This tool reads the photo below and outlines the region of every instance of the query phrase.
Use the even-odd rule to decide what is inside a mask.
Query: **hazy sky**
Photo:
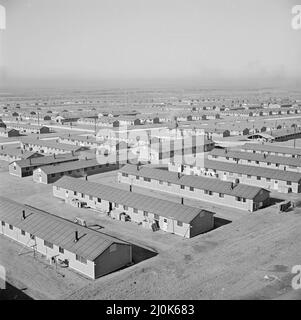
[[[5,72],[7,79],[69,80],[73,79],[198,79],[202,81],[226,81],[236,79],[263,79],[271,83],[288,79],[301,78],[301,31],[291,29],[292,7],[297,1],[285,0],[0,0],[7,10],[7,28],[3,35]]]

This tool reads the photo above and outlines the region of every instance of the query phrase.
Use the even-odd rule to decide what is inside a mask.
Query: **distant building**
[[[190,166],[174,163],[169,165],[169,170],[178,172],[180,171],[186,174],[205,176],[212,177],[209,179],[216,178],[224,181],[237,182],[247,185],[255,186],[284,193],[301,193],[301,173],[261,167],[237,164],[220,161],[206,160],[202,166]]]
[[[62,143],[58,143],[57,141],[51,140],[29,139],[25,139],[21,141],[21,147],[25,150],[38,152],[44,154],[59,154],[70,153],[74,153],[86,150],[88,148],[84,147],[78,146]]]
[[[19,131],[14,129],[6,129],[2,127],[0,127],[0,136],[3,137],[9,138],[10,137],[15,137],[20,135]]]
[[[295,158],[301,158],[301,148],[296,148],[280,146],[273,144],[263,144],[247,143],[242,146],[241,145],[241,150],[248,152],[263,154],[271,155],[288,157]]]
[[[255,211],[269,203],[269,191],[264,189],[239,183],[237,184],[216,179],[198,176],[183,175],[179,173],[156,169],[131,165],[127,165],[120,169],[118,176],[119,182],[138,186],[146,188],[165,192],[187,198],[216,203],[226,206],[251,211]]]
[[[24,159],[34,158],[38,157],[42,157],[44,156],[40,154],[35,152],[25,151],[23,149],[12,147],[6,147],[2,145],[0,147],[0,160],[11,162]]]
[[[13,162],[9,164],[9,173],[16,176],[20,177],[24,177],[32,175],[34,170],[43,166],[73,161],[77,161],[78,157],[71,154],[66,154],[62,155],[56,155],[50,156],[29,158],[16,161]]]
[[[209,160],[221,161],[239,164],[243,164],[247,165],[265,167],[273,169],[301,172],[301,161],[298,159],[265,154],[259,154],[234,150],[224,149],[213,149],[208,155]]]
[[[68,176],[77,177],[86,177],[91,175],[109,171],[118,169],[119,167],[118,163],[99,163],[99,161],[95,159],[90,160],[85,160],[75,161],[64,163],[40,167],[33,171],[33,179],[35,182],[47,184],[52,183],[60,179],[64,175]]]
[[[92,148],[97,148],[100,144],[99,140],[98,142],[95,136],[79,136],[73,135],[67,134],[69,135],[63,135],[58,138],[59,143],[68,144],[79,146],[87,147]]]
[[[17,130],[21,133],[24,134],[43,134],[50,133],[50,128],[45,126],[41,126],[29,125],[17,123],[10,123],[6,126],[9,128]]]

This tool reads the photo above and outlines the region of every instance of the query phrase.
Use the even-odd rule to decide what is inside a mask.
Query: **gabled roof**
[[[217,170],[230,172],[243,174],[247,175],[256,176],[278,180],[295,182],[299,182],[301,179],[301,173],[291,171],[287,171],[276,169],[272,169],[263,167],[255,166],[244,165],[231,163],[220,161],[214,161],[205,159],[204,163],[204,167],[209,169],[213,169]]]
[[[22,159],[27,159],[31,157],[36,154],[36,155],[40,155],[38,156],[43,157],[43,155],[36,152],[33,152],[20,149],[21,148],[5,147],[7,148],[0,149],[0,155],[6,155],[14,157],[18,157]]]
[[[129,244],[125,242],[113,237],[85,227],[81,226],[70,221],[31,206],[18,203],[14,201],[0,196],[0,220],[5,222],[47,241],[52,243],[91,261],[95,260],[100,255],[111,245],[115,243]],[[75,231],[78,231],[79,240],[74,243]],[[22,220],[22,213],[24,209],[26,218]]]
[[[36,158],[26,159],[15,161],[16,165],[22,168],[24,167],[41,166],[47,165],[55,163],[59,163],[63,162],[72,161],[78,160],[78,156],[75,156],[71,154],[59,154],[61,155],[38,157]]]
[[[105,165],[104,163],[100,163],[97,159],[92,159],[88,160],[83,160],[67,162],[59,164],[46,166],[41,167],[40,170],[47,174],[50,174],[63,172],[80,169],[89,168],[93,167],[94,166]]]
[[[144,177],[153,179],[172,183],[189,187],[193,187],[198,189],[221,193],[233,196],[241,197],[249,199],[253,199],[264,189],[257,187],[243,184],[239,184],[232,188],[232,183],[213,178],[202,177],[198,176],[186,175],[181,175],[179,179],[178,173],[159,169],[155,169],[146,167],[141,167],[137,171],[137,166],[131,165],[127,165],[120,169],[120,172]]]
[[[82,148],[83,147],[68,144],[60,143],[57,142],[53,140],[44,140],[28,138],[24,138],[21,142],[24,144],[28,144],[35,145],[43,147],[47,147],[50,148],[63,150],[71,152],[72,151],[76,151]]]
[[[272,163],[276,163],[289,166],[301,167],[301,163],[300,159],[296,159],[288,157],[284,157],[271,155],[267,155],[256,153],[238,151],[234,150],[224,149],[213,149],[209,154],[213,156],[217,156],[233,158],[241,159],[245,160],[258,161],[268,163],[268,162]]]
[[[299,148],[295,148],[280,146],[273,144],[260,144],[246,143],[240,148],[247,150],[263,151],[270,152],[277,152],[287,154],[296,155],[300,155],[301,157],[301,149]]]
[[[156,214],[168,218],[172,218],[182,222],[189,223],[200,214],[207,213],[213,213],[196,207],[192,207],[169,201],[120,189],[115,187],[87,181],[80,179],[64,176],[54,184],[54,187],[58,187],[96,197],[130,207]]]

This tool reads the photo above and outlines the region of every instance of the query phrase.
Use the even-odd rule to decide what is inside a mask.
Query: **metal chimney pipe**
[[[77,242],[79,239],[78,235],[78,231],[76,229],[75,234],[74,242]]]

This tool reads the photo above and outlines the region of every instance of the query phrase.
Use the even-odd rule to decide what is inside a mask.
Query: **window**
[[[64,254],[64,249],[61,247],[59,247],[59,252],[63,254]]]
[[[219,193],[219,197],[222,198],[224,198],[224,194],[223,193]]]
[[[101,198],[97,198],[97,200],[100,204],[101,202]]]
[[[2,226],[5,226],[5,222],[3,220],[1,223]]]
[[[271,162],[267,162],[267,165],[270,166],[271,164]]]
[[[248,160],[248,163],[251,163],[251,160]]]
[[[292,185],[292,182],[291,181],[287,181],[287,185]]]
[[[236,197],[236,201],[241,201],[241,197]]]
[[[146,211],[144,211],[143,214],[146,218],[148,216],[148,212]]]
[[[246,198],[242,198],[242,201],[245,202],[246,202]]]
[[[181,185],[181,189],[185,189],[185,186],[183,185]]]
[[[167,219],[163,218],[165,219],[163,219],[164,223],[167,223]]]
[[[151,179],[149,178],[144,178],[144,181],[149,182],[151,182]]]
[[[50,248],[53,249],[53,244],[52,243],[45,240],[44,239],[44,244],[45,246]]]
[[[177,221],[177,226],[183,226],[183,222],[179,221]]]
[[[13,230],[13,226],[9,224],[9,229]]]
[[[136,176],[136,180],[139,180],[140,177],[138,176]]]
[[[68,174],[72,174],[72,171],[68,171]]]
[[[213,192],[211,191],[207,192],[210,194],[208,195],[213,195]]]
[[[159,215],[158,214],[154,214],[154,218],[155,220],[159,220]]]
[[[247,178],[251,179],[251,175],[247,175]]]
[[[257,176],[257,180],[261,180],[261,177],[259,176]]]
[[[208,190],[204,190],[204,194],[208,194],[210,192]]]
[[[125,205],[123,206],[124,210],[128,210],[128,206]]]
[[[266,181],[269,182],[272,180],[270,178],[266,178]]]
[[[124,173],[122,173],[123,178],[124,177],[128,177],[128,174]]]
[[[138,213],[138,209],[134,208],[133,211],[134,213]]]
[[[159,184],[163,184],[163,181],[161,180],[159,180]]]
[[[55,177],[55,174],[51,174],[51,177]]]
[[[76,260],[82,263],[87,264],[87,260],[84,258],[78,255],[76,255]]]
[[[194,191],[194,187],[190,187],[190,191]]]
[[[26,233],[24,230],[21,230],[21,233],[24,237]]]
[[[30,238],[33,240],[35,240],[35,236],[32,234],[30,234]]]
[[[74,195],[77,195],[77,191],[74,191]]]
[[[279,165],[280,164],[276,163],[276,167],[279,167]]]

